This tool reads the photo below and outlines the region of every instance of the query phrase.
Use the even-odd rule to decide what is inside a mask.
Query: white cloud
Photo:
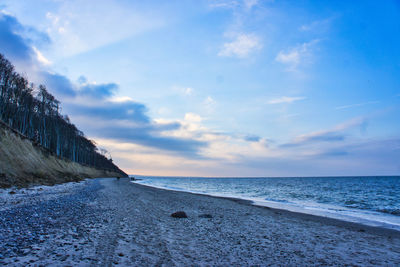
[[[376,104],[380,102],[378,101],[369,101],[367,102],[366,102],[354,104],[339,106],[335,108],[337,110],[346,109],[350,108],[363,106],[371,104]]]
[[[179,94],[186,96],[190,96],[194,94],[195,90],[194,88],[190,87],[186,87],[174,85],[170,88],[173,90],[173,91]]]
[[[113,98],[112,96],[109,100],[112,102],[121,103],[125,102],[129,102],[134,101],[131,97],[125,96],[118,97],[114,96]]]
[[[291,97],[283,96],[281,97],[269,100],[268,103],[269,104],[276,104],[289,103],[293,103],[293,102],[306,99],[306,97]]]
[[[244,4],[246,8],[247,9],[249,10],[258,4],[259,1],[257,0],[244,0]]]
[[[275,59],[276,61],[286,65],[288,66],[287,70],[290,71],[296,71],[298,66],[302,64],[308,59],[311,57],[312,47],[320,41],[316,39],[309,42],[304,43],[298,46],[287,51],[283,51],[283,50],[279,52]]]
[[[189,87],[188,87],[184,89],[184,94],[187,95],[191,95],[193,93],[194,89]]]
[[[200,115],[193,113],[186,113],[184,119],[186,121],[191,122],[195,122],[197,123],[202,121],[203,119]]]
[[[214,111],[216,105],[216,101],[210,96],[207,96],[205,100],[203,101],[203,105],[205,109],[206,112],[211,113]]]
[[[211,3],[209,5],[210,8],[216,8],[235,9],[244,9],[247,11],[251,10],[251,9],[259,3],[259,0],[243,0],[239,1],[229,0],[213,0],[215,1],[211,1]]]
[[[214,105],[216,103],[214,99],[211,97],[209,96],[205,99],[204,104],[209,105]]]
[[[326,19],[314,21],[308,24],[305,24],[299,27],[299,31],[306,32],[311,32],[309,31],[316,32],[323,32],[327,31],[331,23],[335,18],[334,16]]]
[[[37,60],[42,64],[45,65],[50,65],[53,63],[45,57],[34,45],[32,48],[36,55]]]
[[[135,3],[124,3],[116,1],[97,1],[95,5],[88,2],[76,0],[57,2],[56,8],[46,14],[46,20],[43,24],[53,42],[53,52],[52,56],[56,58],[62,56],[69,56],[84,52],[106,45],[110,44],[155,28],[159,28],[165,24],[165,20],[162,15],[158,10],[147,10],[137,7]]]
[[[282,51],[280,51],[276,58],[277,61],[286,64],[296,65],[299,63],[300,59],[300,52],[298,49],[294,49],[291,51],[286,53]]]
[[[237,34],[235,38],[232,42],[230,42],[223,44],[222,48],[218,54],[218,56],[231,57],[235,57],[244,58],[248,56],[253,52],[261,49],[262,47],[260,39],[257,35],[253,34],[246,34],[240,33],[242,34]]]
[[[217,1],[213,0],[209,5],[210,8],[221,8],[232,9],[240,5],[238,1]]]

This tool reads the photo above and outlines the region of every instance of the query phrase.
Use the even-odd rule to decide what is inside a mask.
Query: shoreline
[[[364,266],[391,266],[400,265],[400,236],[397,232],[319,217],[252,205],[251,202],[233,198],[224,198],[155,188],[130,182],[128,178],[87,179],[83,182],[16,190],[15,194],[0,194],[2,205],[0,214],[0,265],[50,265],[91,266],[191,266],[333,266],[341,265]],[[187,218],[172,218],[171,214],[178,211],[185,211]]]
[[[393,237],[400,238],[400,230],[388,228],[377,226],[373,226],[356,222],[353,222],[335,218],[300,212],[293,211],[280,208],[258,205],[254,201],[235,197],[211,195],[203,193],[190,192],[181,190],[168,189],[159,187],[155,187],[150,185],[141,184],[131,180],[131,183],[150,188],[160,190],[171,191],[173,192],[190,194],[213,198],[229,200],[239,204],[244,205],[265,209],[284,214],[284,216],[294,216],[306,220],[312,220],[322,222],[330,225],[342,227],[357,231],[367,231],[374,234],[389,236]]]

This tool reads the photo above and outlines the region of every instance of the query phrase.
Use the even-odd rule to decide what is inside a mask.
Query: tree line
[[[60,157],[82,164],[102,169],[123,173],[112,161],[111,157],[107,158],[103,149],[97,148],[95,142],[85,137],[84,133],[77,128],[70,120],[67,115],[61,115],[60,101],[50,94],[44,85],[35,86],[17,72],[11,62],[6,59],[4,55],[0,54],[0,118],[2,122],[51,152]]]

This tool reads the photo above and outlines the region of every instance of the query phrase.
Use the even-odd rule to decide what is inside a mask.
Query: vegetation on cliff
[[[51,94],[48,91],[44,85],[35,86],[24,77],[15,71],[14,66],[0,53],[0,120],[23,136],[26,137],[42,147],[49,152],[61,158],[92,167],[127,175],[112,162],[111,157],[107,158],[91,139],[86,138],[84,134],[69,120],[68,116],[61,114],[60,102]]]

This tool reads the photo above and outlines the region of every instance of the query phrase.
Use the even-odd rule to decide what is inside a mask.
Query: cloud
[[[108,98],[114,95],[118,89],[120,87],[115,83],[108,83],[106,84],[84,84],[86,85],[80,87],[79,93],[84,96],[90,96],[96,98]]]
[[[175,85],[174,84],[171,88],[171,90],[175,92],[180,95],[187,96],[193,96],[191,95],[195,94],[195,89],[191,87],[187,87]]]
[[[314,157],[319,157],[317,158],[324,157],[339,157],[348,156],[349,154],[349,152],[340,150],[330,150],[332,151],[327,151],[314,155]]]
[[[53,73],[45,71],[41,71],[38,76],[40,77],[39,79],[43,82],[50,91],[51,92],[57,97],[62,97],[66,96],[71,97],[75,97],[77,94],[76,88],[75,86],[66,76],[55,73]]]
[[[45,71],[41,71],[38,76],[39,76],[41,80],[47,87],[53,93],[58,97],[76,97],[76,96],[97,98],[99,99],[103,99],[112,97],[119,88],[117,84],[113,83],[100,84],[92,83],[88,83],[84,76],[79,77],[78,84],[76,84],[69,80],[66,76],[59,74]]]
[[[76,104],[70,100],[66,105],[71,115],[82,116],[91,118],[95,118],[105,120],[127,120],[126,124],[136,125],[137,124],[146,124],[146,125],[150,123],[150,118],[146,114],[147,108],[144,104],[129,101],[125,102],[100,101],[102,99],[91,99],[99,101],[95,105],[85,105],[79,102]]]
[[[294,103],[292,102],[303,100],[307,98],[305,97],[292,97],[282,96],[282,97],[274,99],[269,100],[268,103],[269,104],[275,104],[290,103]]]
[[[32,46],[34,52],[35,52],[37,60],[42,64],[48,66],[46,65],[50,65],[53,63],[50,61],[45,57],[44,56],[34,45],[33,48]]]
[[[116,98],[111,96],[118,90],[118,86],[114,83],[102,84],[90,84],[84,83],[80,85],[74,84],[64,76],[53,73],[51,82],[52,88],[56,88],[57,93],[61,93],[70,97],[64,98],[63,109],[73,118],[78,122],[87,133],[96,138],[106,138],[123,142],[128,142],[158,149],[163,152],[183,155],[194,158],[201,158],[199,153],[201,148],[205,147],[209,144],[204,141],[199,141],[194,139],[169,136],[167,132],[180,129],[181,125],[179,122],[160,123],[151,119],[147,114],[148,110],[147,106],[141,103],[136,102],[129,98]],[[196,119],[195,115],[189,115],[192,119]],[[79,79],[83,82],[87,79]]]
[[[354,104],[339,106],[335,108],[337,110],[346,109],[350,108],[363,106],[367,105],[381,103],[378,101],[370,101],[366,102]]]
[[[64,111],[73,118],[74,123],[79,123],[79,127],[92,136],[134,143],[158,149],[167,153],[173,153],[195,158],[201,158],[199,150],[209,144],[205,141],[183,138],[165,135],[165,132],[179,129],[182,125],[178,122],[160,123],[152,120],[147,114],[148,110],[146,105],[136,102],[129,98],[114,97],[119,88],[116,83],[102,83],[88,82],[87,78],[83,76],[79,77],[78,83],[74,83],[67,77],[61,74],[49,72],[41,68],[44,59],[39,57],[38,52],[30,41],[17,33],[26,31],[16,18],[6,14],[0,13],[0,38],[7,41],[0,43],[1,53],[12,60],[17,58],[30,67],[31,74],[47,87],[50,92],[63,101],[62,106]]]
[[[147,106],[141,103],[126,98],[122,99],[109,98],[119,86],[112,84],[85,85],[75,92],[74,98],[66,100],[63,104],[64,110],[79,122],[85,130],[92,136],[98,138],[106,138],[123,142],[127,142],[155,148],[167,153],[174,153],[178,155],[183,155],[194,158],[201,158],[200,153],[200,149],[207,146],[207,142],[188,138],[181,138],[168,135],[167,132],[180,129],[182,125],[178,122],[160,123],[151,119],[147,114],[148,110]]]
[[[45,26],[54,43],[52,54],[55,57],[76,55],[77,54],[86,52],[96,48],[111,44],[154,29],[162,27],[167,23],[167,19],[157,8],[147,9],[142,5],[131,1],[96,1],[96,6],[89,2],[77,0],[70,0],[68,1],[55,1],[53,9],[46,14],[46,20],[42,22]]]
[[[34,52],[32,48],[29,44],[29,40],[20,35],[19,33],[23,27],[18,21],[17,19],[0,11],[0,40],[2,40],[0,43],[0,53],[4,53],[8,58],[12,60],[23,61],[30,61],[32,56]]]
[[[258,142],[262,139],[258,136],[254,135],[249,135],[245,136],[244,140],[251,142]]]
[[[240,5],[241,4],[237,1],[224,1],[226,0],[219,1],[213,0],[209,5],[210,8],[221,8],[232,9]]]
[[[302,146],[310,144],[313,144],[322,142],[326,142],[330,143],[335,142],[340,142],[345,140],[346,136],[343,134],[338,133],[334,132],[319,132],[310,134],[306,135],[303,135],[299,137],[296,138],[295,141],[283,144],[279,147],[284,148],[286,148]]]
[[[184,92],[185,95],[192,95],[194,90],[194,89],[190,87],[186,87],[188,88],[185,88],[183,92]]]
[[[358,128],[362,133],[365,129],[367,122],[365,118],[355,118],[344,123],[337,125],[333,128],[328,130],[313,132],[308,134],[304,134],[297,137],[291,142],[280,145],[280,147],[285,148],[295,147],[307,145],[312,145],[320,143],[334,143],[341,142],[345,141],[345,140],[348,135],[344,131],[354,128]]]
[[[316,39],[309,42],[305,43],[293,48],[286,51],[281,50],[276,57],[275,60],[287,66],[287,71],[297,71],[298,66],[299,66],[303,64],[311,57],[312,49],[319,41],[320,40]]]
[[[250,10],[254,7],[258,5],[259,1],[260,0],[236,0],[238,1],[232,0],[212,0],[210,4],[209,5],[210,8],[215,8],[234,9],[245,9],[243,10],[248,11]]]
[[[312,22],[308,24],[303,24],[303,25],[299,27],[299,31],[304,32],[322,32],[326,31],[329,27],[331,23],[335,18],[336,17],[332,17],[325,19],[321,20],[317,20]]]
[[[203,105],[206,111],[206,112],[211,113],[214,111],[216,105],[216,101],[210,96],[207,96],[203,102]]]
[[[218,54],[218,56],[227,57],[232,57],[245,58],[255,51],[260,50],[262,47],[260,40],[260,39],[257,35],[253,34],[246,34],[240,33],[242,34],[237,34],[235,38],[230,42],[224,44]]]
[[[198,153],[200,149],[208,144],[205,142],[195,140],[161,136],[157,134],[156,128],[152,127],[148,128],[144,128],[138,127],[139,128],[125,127],[118,127],[114,126],[112,127],[105,127],[101,129],[101,135],[97,134],[96,136],[110,139],[115,140],[123,141],[135,144],[139,144],[145,146],[155,148],[162,151],[171,153],[175,153],[182,156],[183,155],[187,157],[194,158],[202,158],[202,156]]]
[[[338,133],[334,132],[320,132],[307,135],[304,135],[299,138],[298,139],[299,144],[300,143],[319,142],[331,142],[344,141],[345,139],[345,135]]]
[[[258,4],[259,0],[244,0],[244,4],[245,8],[249,10],[251,9]]]
[[[200,115],[192,113],[186,113],[184,117],[184,119],[185,121],[198,123],[202,121],[203,119]]]

